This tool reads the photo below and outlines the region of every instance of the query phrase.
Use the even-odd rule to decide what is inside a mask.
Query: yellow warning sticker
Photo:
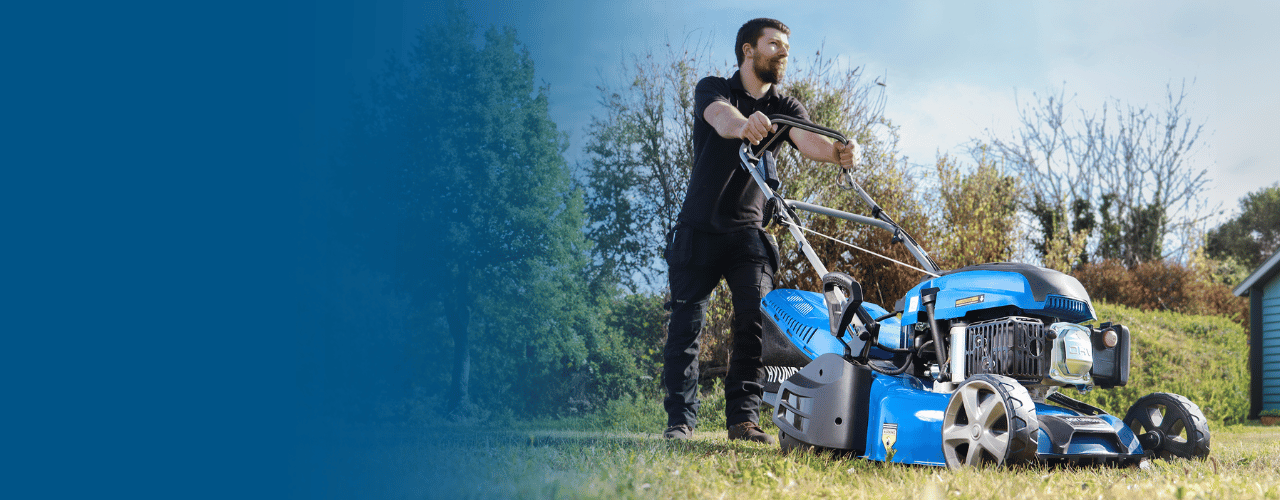
[[[898,426],[896,423],[886,423],[882,425],[881,438],[887,452],[892,452],[893,448],[896,443],[897,430]]]
[[[984,301],[985,295],[977,295],[957,300],[955,303],[955,307],[961,307],[973,304],[980,303]]]
[[[893,462],[893,455],[897,455],[897,450],[893,449],[893,445],[897,444],[897,423],[885,423],[881,427],[881,442],[884,446],[884,459],[887,462]]]

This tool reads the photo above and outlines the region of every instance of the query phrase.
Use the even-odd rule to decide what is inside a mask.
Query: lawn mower
[[[836,184],[853,192],[871,209],[869,217],[779,196],[775,159],[764,144],[758,157],[746,142],[740,149],[741,163],[766,195],[765,224],[783,224],[822,281],[821,292],[777,288],[764,296],[763,358],[766,368],[764,403],[770,405],[782,449],[813,448],[884,462],[952,467],[1038,463],[1118,465],[1137,464],[1148,458],[1203,458],[1209,454],[1210,435],[1200,407],[1179,394],[1155,393],[1140,398],[1121,418],[1063,394],[1063,388],[1085,391],[1125,386],[1129,378],[1131,336],[1127,326],[1097,320],[1087,292],[1077,279],[1054,270],[1018,263],[989,263],[942,271],[928,253],[842,169]],[[914,257],[919,267],[878,255],[921,272],[922,280],[889,309],[865,300],[860,283],[845,273],[827,270],[809,243],[798,210],[880,228]],[[848,143],[839,132],[791,117],[776,115],[768,117],[778,126],[773,141],[794,127]]]

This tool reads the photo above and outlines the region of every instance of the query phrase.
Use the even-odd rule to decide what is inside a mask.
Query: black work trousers
[[[722,278],[727,281],[733,303],[732,340],[729,367],[725,382],[726,417],[728,426],[747,421],[757,422],[763,387],[764,371],[761,356],[762,317],[761,300],[773,287],[773,278],[778,265],[777,250],[761,229],[753,228],[726,234],[705,233],[685,228],[676,228],[665,254],[669,267],[669,281],[672,299],[672,310],[664,358],[663,376],[667,394],[664,404],[670,426],[682,424],[697,427],[699,369],[698,364],[699,340],[704,324],[706,307],[710,297]]]

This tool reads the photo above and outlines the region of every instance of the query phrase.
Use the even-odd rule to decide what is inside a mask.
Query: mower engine
[[[939,392],[950,392],[951,385],[980,374],[1007,376],[1023,384],[1038,401],[1059,388],[1069,386],[1085,391],[1095,387],[1115,387],[1127,384],[1129,369],[1129,330],[1122,325],[1106,323],[1094,328],[1080,324],[1096,319],[1087,293],[1076,278],[1056,271],[1024,264],[992,263],[958,269],[922,283],[909,292],[903,303],[902,331],[925,357],[916,371],[918,376],[943,382],[934,389]],[[941,341],[947,352],[938,352],[930,347],[935,338]]]
[[[1103,324],[1100,328],[1092,328],[1073,323],[1057,322],[1046,325],[1041,319],[1019,316],[1008,317],[975,323],[965,327],[964,357],[965,377],[980,374],[1003,375],[1015,379],[1035,393],[1054,387],[1071,386],[1086,390],[1092,386],[1107,388],[1126,385],[1128,379],[1129,365],[1129,331],[1122,325]]]

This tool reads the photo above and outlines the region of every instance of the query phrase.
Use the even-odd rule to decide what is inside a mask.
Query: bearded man
[[[764,371],[761,356],[762,316],[760,306],[762,297],[773,289],[773,280],[778,264],[778,251],[763,229],[764,196],[747,171],[739,167],[738,149],[744,140],[757,146],[777,132],[767,115],[781,114],[809,121],[808,111],[797,99],[783,95],[778,87],[787,71],[790,29],[778,20],[762,18],[749,21],[739,29],[734,47],[740,69],[730,78],[708,77],[701,80],[695,89],[694,164],[681,213],[668,239],[665,257],[668,263],[672,313],[664,353],[665,408],[669,425],[663,436],[669,439],[689,439],[697,425],[699,340],[709,296],[723,278],[728,283],[733,305],[731,357],[725,383],[727,438],[773,444],[773,438],[758,428],[758,412],[762,395]],[[852,168],[861,151],[857,143],[837,144],[818,134],[792,128],[784,139],[807,158]],[[776,153],[783,141],[774,141],[769,148]]]

